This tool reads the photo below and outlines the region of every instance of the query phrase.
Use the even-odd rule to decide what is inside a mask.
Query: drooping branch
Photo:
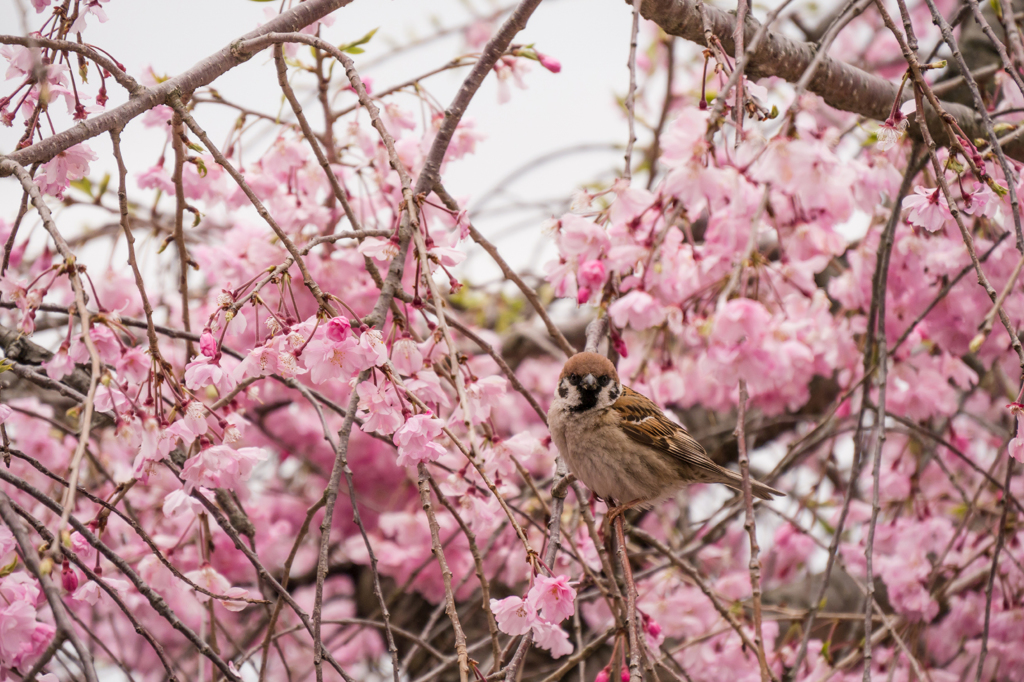
[[[123,127],[126,123],[163,102],[174,92],[187,94],[215,80],[231,69],[247,61],[253,54],[236,51],[236,46],[240,41],[251,40],[267,33],[296,31],[309,25],[339,8],[348,4],[353,0],[308,0],[283,13],[199,62],[190,69],[151,88],[136,88],[127,103],[81,122],[70,128],[28,147],[11,153],[7,157],[23,166],[38,162],[46,162],[68,148],[109,131]],[[0,169],[0,178],[11,174],[10,169]]]
[[[825,55],[807,88],[835,108],[882,122],[888,117],[899,89],[897,84]],[[769,30],[746,65],[746,75],[753,80],[774,76],[796,84],[816,56],[815,44],[796,40],[777,32]],[[703,25],[694,0],[644,0],[641,10],[643,16],[659,25],[666,33],[707,46]],[[704,11],[709,21],[711,32],[730,55],[735,49],[736,16],[705,4]],[[943,109],[951,116],[970,139],[986,138],[984,122],[973,108],[952,102],[942,102]],[[948,138],[939,115],[931,106],[926,106],[925,111],[932,138],[941,143]],[[1024,161],[1024,141],[1018,138],[1004,143],[1003,150],[1008,157]],[[746,44],[751,44],[761,25],[756,19],[748,18],[744,30]],[[916,125],[911,127],[911,133],[920,138],[920,131]],[[906,91],[902,97],[909,100],[913,95]]]

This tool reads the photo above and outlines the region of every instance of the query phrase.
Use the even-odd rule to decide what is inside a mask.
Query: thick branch
[[[250,59],[253,53],[238,52],[235,47],[238,42],[252,39],[268,33],[298,31],[337,9],[349,4],[352,0],[308,0],[283,13],[198,63],[187,71],[148,89],[137,89],[129,101],[116,108],[77,124],[73,127],[28,147],[9,154],[9,158],[24,166],[37,162],[46,162],[70,147],[106,132],[123,127],[129,121],[152,108],[163,103],[174,91],[186,94],[212,82],[228,71]],[[10,175],[10,170],[0,168],[0,177]]]
[[[807,88],[832,107],[883,122],[889,116],[899,85],[825,55]],[[746,75],[753,80],[774,76],[792,83],[797,83],[816,55],[815,44],[795,40],[777,32],[769,30],[746,66]],[[694,0],[644,0],[641,10],[642,16],[656,23],[667,33],[706,46],[704,28]],[[711,33],[719,39],[727,54],[735,51],[734,33],[736,28],[736,16],[706,4],[704,9],[710,24]],[[969,139],[986,138],[983,120],[971,107],[944,101],[941,107],[956,120]],[[937,113],[929,105],[926,109],[928,125],[934,139],[940,141],[948,139]],[[1004,153],[1013,158],[1024,161],[1024,140],[1017,139],[1004,144]],[[748,18],[744,29],[746,43],[751,44],[761,25],[756,19]],[[914,125],[910,131],[919,137],[918,129]],[[903,99],[909,99],[912,95],[906,92]]]

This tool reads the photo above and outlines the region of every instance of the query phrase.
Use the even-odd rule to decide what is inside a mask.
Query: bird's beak
[[[587,374],[582,380],[582,384],[585,389],[590,390],[594,390],[597,386],[597,381],[595,377],[591,374]]]

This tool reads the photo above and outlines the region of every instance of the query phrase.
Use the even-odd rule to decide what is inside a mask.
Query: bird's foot
[[[644,503],[644,500],[640,499],[636,499],[628,503],[613,507],[607,511],[604,519],[603,526],[606,534],[611,528],[612,524],[616,518],[622,515],[631,508]]]

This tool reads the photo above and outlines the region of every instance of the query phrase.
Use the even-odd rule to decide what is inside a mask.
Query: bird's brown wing
[[[701,445],[681,426],[669,420],[659,408],[649,399],[623,385],[623,394],[611,407],[620,416],[620,427],[635,442],[654,448],[677,459],[688,475],[697,480],[705,479],[716,480],[721,479],[721,468],[710,459]]]

